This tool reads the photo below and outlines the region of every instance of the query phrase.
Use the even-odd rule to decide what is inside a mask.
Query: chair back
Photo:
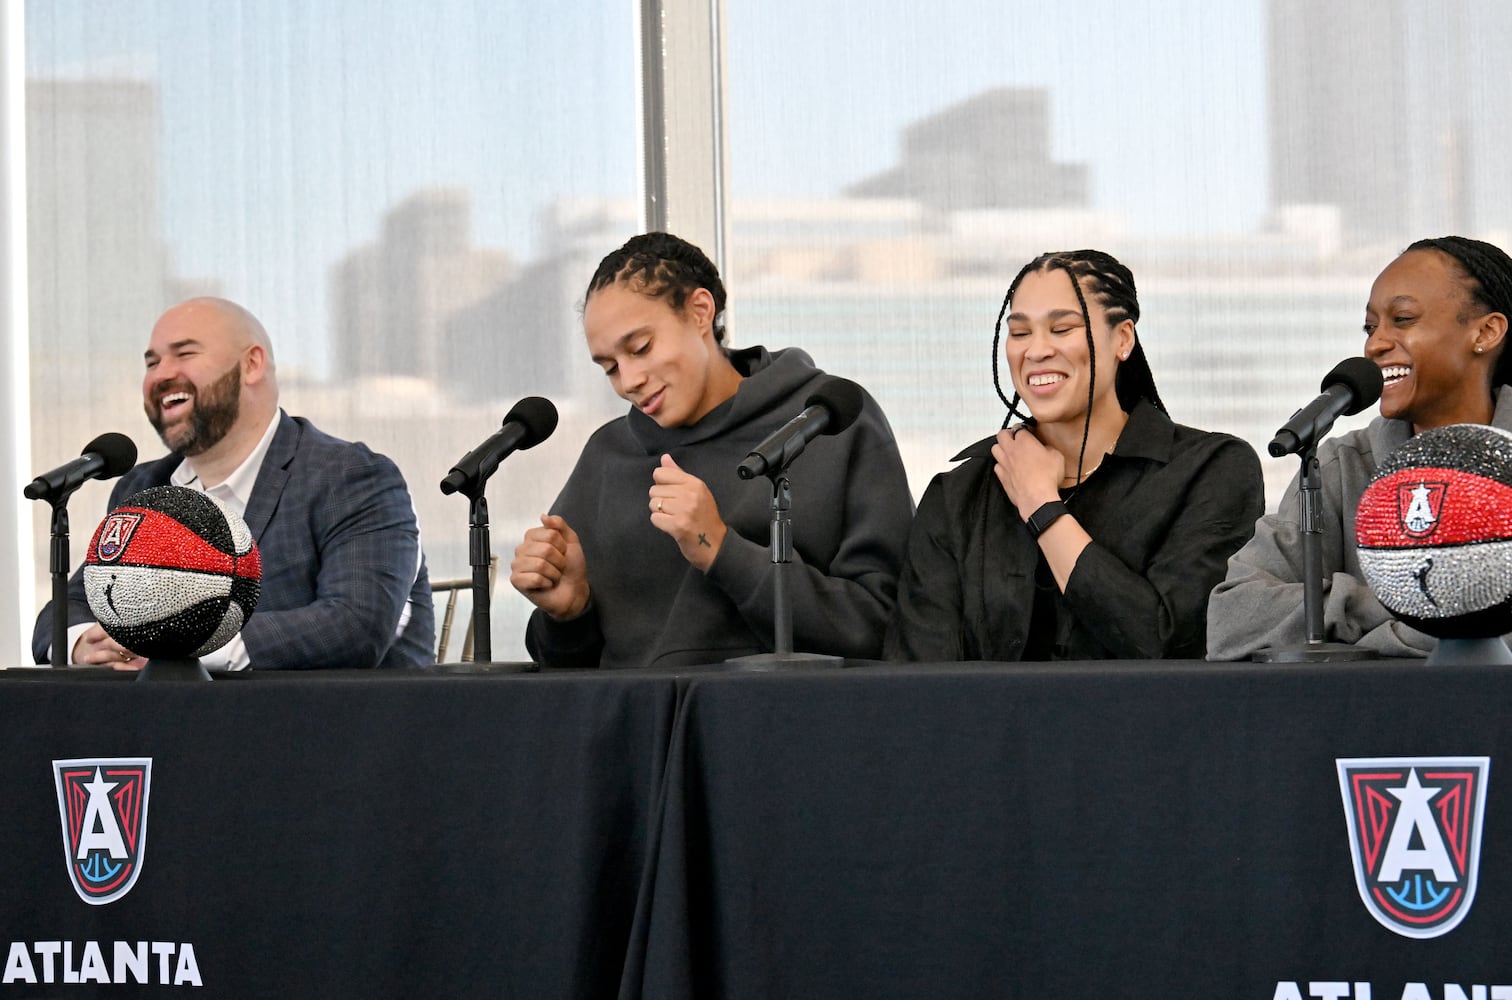
[[[447,596],[438,633],[436,663],[445,663],[459,595],[462,591],[471,592],[473,585],[472,577],[467,577],[431,581],[432,598],[444,592]],[[464,637],[460,662],[471,662],[473,657],[473,645],[474,637],[473,616],[469,615]],[[488,593],[491,600],[498,562],[497,555],[490,558],[488,585]]]

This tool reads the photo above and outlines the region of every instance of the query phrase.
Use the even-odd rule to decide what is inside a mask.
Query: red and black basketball
[[[84,580],[88,601],[97,621],[114,640],[138,655],[160,659],[200,657],[228,643],[241,629],[259,601],[261,573],[260,554],[243,519],[216,498],[181,486],[150,488],[130,496],[106,516],[92,538],[85,561]]]
[[[1365,579],[1384,606],[1405,623],[1438,638],[1488,638],[1512,631],[1512,435],[1487,425],[1461,424],[1426,430],[1386,458],[1362,496],[1357,511],[1356,539]]]

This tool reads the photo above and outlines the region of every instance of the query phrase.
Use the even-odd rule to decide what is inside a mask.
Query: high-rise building
[[[26,134],[28,286],[32,458],[37,468],[51,467],[77,454],[85,443],[105,429],[129,433],[149,458],[157,444],[145,427],[139,386],[145,346],[153,324],[172,294],[162,233],[159,94],[155,82],[133,79],[32,78],[26,82]],[[72,554],[76,563],[113,484],[88,482],[69,502],[76,532]],[[45,594],[49,539],[45,505],[33,505],[33,560],[38,594]]]
[[[1450,0],[1432,4],[1411,4],[1403,0],[1343,0],[1323,5],[1304,0],[1269,0],[1267,52],[1271,197],[1273,208],[1310,204],[1338,206],[1345,249],[1371,246],[1393,252],[1417,237],[1447,233],[1484,234],[1512,224],[1504,193],[1505,163],[1512,149],[1505,136],[1505,115],[1512,106],[1504,79],[1479,80],[1467,72],[1478,34],[1495,20],[1508,18],[1501,5]]]
[[[167,303],[167,267],[160,206],[159,103],[156,84],[147,81],[98,79],[29,79],[26,86],[27,198],[30,336],[36,390],[44,400],[65,386],[86,387],[98,379],[120,379],[122,362],[129,361],[128,378],[139,374],[142,348],[154,320]],[[67,395],[82,406],[96,393],[76,391]]]
[[[330,300],[333,361],[337,380],[368,376],[403,375],[438,381],[447,369],[446,323],[454,315],[485,299],[508,281],[512,267],[508,253],[472,246],[470,196],[461,190],[433,189],[415,193],[386,214],[380,239],[353,251],[332,266]]]
[[[979,209],[1074,208],[1088,205],[1088,177],[1086,165],[1055,162],[1050,151],[1049,93],[1041,88],[996,88],[978,94],[913,123],[904,130],[900,164],[851,186],[845,193],[854,198],[910,198],[937,212],[958,212]],[[1003,136],[1011,136],[1013,141],[1004,145]]]
[[[1322,5],[1305,0],[1269,0],[1267,15],[1267,78],[1271,199],[1274,207],[1303,204],[1338,205],[1346,245],[1401,239],[1407,228],[1408,167],[1402,154],[1408,109],[1405,0],[1343,0]]]

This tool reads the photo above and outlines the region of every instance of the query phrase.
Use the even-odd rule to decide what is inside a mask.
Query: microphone
[[[856,383],[840,378],[831,378],[820,386],[806,401],[804,410],[750,452],[736,469],[740,478],[747,480],[776,471],[781,472],[802,453],[809,441],[818,436],[838,433],[849,427],[861,413],[865,395]]]
[[[41,499],[54,500],[71,494],[85,482],[94,478],[107,479],[118,477],[136,464],[137,448],[131,439],[121,433],[107,432],[97,437],[85,446],[79,457],[34,479],[23,491],[24,498],[34,500]]]
[[[547,439],[557,427],[558,414],[554,405],[546,398],[533,396],[521,399],[512,407],[504,419],[501,428],[460,460],[440,483],[441,493],[448,495],[473,485],[485,482],[493,473],[503,459],[517,450],[529,449]]]
[[[1268,446],[1269,455],[1278,458],[1291,453],[1298,453],[1320,441],[1329,431],[1338,416],[1356,414],[1379,400],[1383,386],[1383,379],[1379,368],[1365,357],[1352,357],[1340,362],[1321,382],[1322,394],[1294,414],[1276,434]]]

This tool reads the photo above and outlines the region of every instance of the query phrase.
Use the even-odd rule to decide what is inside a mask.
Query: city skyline
[[[931,13],[900,8],[890,22],[777,0],[767,9],[732,3],[729,20],[729,283],[734,341],[807,348],[823,366],[867,383],[894,419],[916,496],[959,447],[993,429],[1002,412],[990,385],[991,322],[1010,274],[1037,251],[1076,244],[1106,247],[1135,269],[1146,311],[1141,331],[1176,419],[1241,433],[1258,447],[1342,354],[1356,352],[1362,303],[1374,273],[1429,222],[1472,217],[1475,234],[1504,240],[1512,212],[1493,197],[1509,144],[1498,124],[1512,103],[1473,67],[1496,65],[1494,40],[1512,40],[1512,15],[1485,3],[1451,1],[1459,16],[1435,22],[1406,0],[1342,7],[1333,34],[1366,52],[1328,91],[1301,72],[1294,93],[1268,89],[1301,53],[1266,27],[1287,2],[1087,4],[1076,19],[971,0]],[[428,11],[339,0],[318,5],[56,2],[27,4],[28,102],[75,88],[89,100],[53,101],[31,114],[34,453],[40,464],[69,455],[103,426],[145,431],[137,385],[141,346],[156,312],[180,295],[212,291],[243,302],[264,320],[277,345],[290,408],[394,455],[412,483],[436,574],[456,576],[467,555],[459,510],[433,490],[446,465],[495,428],[505,404],[523,394],[552,394],[565,414],[553,443],[511,463],[495,508],[496,551],[549,503],[585,436],[623,408],[581,349],[578,302],[597,259],[637,229],[633,9],[568,2],[561,10],[449,0]],[[1423,83],[1415,100],[1387,106],[1408,131],[1384,133],[1369,104],[1388,77]],[[1305,162],[1306,137],[1364,129],[1370,138]],[[1401,161],[1379,187],[1349,184],[1384,147]],[[495,601],[500,633],[519,625],[522,603],[506,592]],[[1291,188],[1267,178],[1292,159],[1316,173]],[[103,505],[104,486],[79,494],[79,525]],[[1439,57],[1468,61],[1464,74],[1425,79]],[[1294,112],[1302,139],[1269,123],[1275,105]],[[1439,107],[1460,109],[1443,135],[1426,129]],[[1266,463],[1272,504],[1292,469]],[[1399,65],[1386,57],[1409,35],[1419,42]],[[1383,8],[1402,18],[1351,30]],[[1375,209],[1345,197],[1371,190]]]
[[[557,18],[519,22],[520,10],[452,0],[422,25],[401,8],[332,2],[314,10],[269,4],[227,12],[175,1],[152,8],[62,0],[28,7],[29,70],[156,81],[162,96],[162,239],[173,266],[262,307],[270,325],[296,334],[290,361],[319,376],[337,364],[327,270],[357,245],[382,239],[382,218],[406,198],[431,188],[457,188],[473,200],[476,242],[526,264],[542,257],[539,217],[555,197],[633,197],[633,74],[623,38],[632,26],[589,4],[568,4]],[[1316,19],[1288,0],[1234,4],[1223,19],[1190,1],[1146,7],[1094,2],[1080,32],[1047,34],[1038,14],[1023,14],[1014,27],[1044,40],[978,63],[958,53],[990,48],[993,31],[959,32],[976,17],[986,30],[999,22],[986,3],[951,6],[900,51],[898,32],[842,22],[827,8],[786,45],[768,44],[782,10],[752,20],[742,4],[731,9],[731,197],[740,199],[835,197],[906,161],[909,129],[997,89],[1046,93],[1045,136],[1031,143],[1050,161],[1079,169],[1089,209],[1126,218],[1128,233],[1224,238],[1265,228],[1277,208],[1264,178],[1276,165],[1275,106],[1304,111],[1307,105],[1272,92],[1267,126],[1267,81],[1313,79],[1284,67],[1273,21],[1310,27]],[[516,101],[490,102],[500,120],[465,125],[465,103],[437,97],[449,83],[465,98],[515,94],[553,47],[527,45],[523,36],[544,31],[548,40],[574,37],[597,70],[586,75],[561,66],[539,88],[559,94],[558,128],[534,129]],[[933,69],[908,78],[928,85],[900,89],[896,80],[873,81],[877,98],[855,105],[855,80],[835,80],[835,110],[860,107],[865,115],[838,115],[812,103],[808,73],[832,81],[837,67],[819,55],[826,45],[896,55],[906,67],[934,58]],[[1458,201],[1491,190],[1485,178],[1499,148],[1475,152],[1497,103],[1464,86],[1464,125],[1443,141],[1460,145]],[[1469,57],[1512,18],[1487,4],[1454,2],[1447,37],[1431,51]],[[1375,11],[1399,11],[1400,31],[1423,31],[1425,16],[1403,0],[1357,3],[1340,13],[1341,26],[1376,22]],[[252,215],[234,208],[261,172],[282,162],[299,163],[300,182],[262,185],[273,200]],[[230,55],[223,94],[195,79],[208,53],[173,48],[176,38],[216,42]],[[292,60],[278,48],[334,33],[359,41],[356,51],[326,60]],[[491,31],[520,48],[512,71],[479,62],[471,38]],[[995,158],[993,147],[1020,138],[965,128],[961,140],[1011,170],[1018,154]],[[1433,214],[1417,193],[1401,210],[1403,237],[1418,234],[1415,222],[1463,216],[1463,209]],[[1470,73],[1436,79],[1417,58],[1399,70],[1436,96]],[[354,158],[355,173],[331,174],[364,132],[381,142],[381,159]],[[1182,157],[1167,160],[1144,151],[1178,123],[1186,144]],[[1421,143],[1374,138],[1398,145],[1412,170],[1437,170]],[[1357,32],[1307,32],[1314,45],[1361,48]],[[1107,76],[1067,71],[1066,57],[1076,65],[1110,65],[1125,93],[1106,94]],[[386,125],[359,95],[364,87],[390,105]],[[1158,161],[1194,176],[1138,176]],[[566,151],[573,135],[592,142],[588,161]],[[264,226],[306,217],[295,238]],[[1492,214],[1481,230],[1512,224],[1511,209]],[[767,64],[778,50],[797,73],[774,72]],[[416,44],[391,48],[384,32],[406,32]],[[806,141],[814,129],[845,128],[824,143]],[[528,147],[500,147],[508,135],[533,135]],[[211,154],[233,167],[204,175]],[[776,116],[786,142],[765,142]],[[254,127],[250,135],[226,131],[238,120]],[[1346,231],[1363,213],[1344,207]],[[809,111],[784,114],[800,96]],[[885,108],[886,128],[867,125]]]

